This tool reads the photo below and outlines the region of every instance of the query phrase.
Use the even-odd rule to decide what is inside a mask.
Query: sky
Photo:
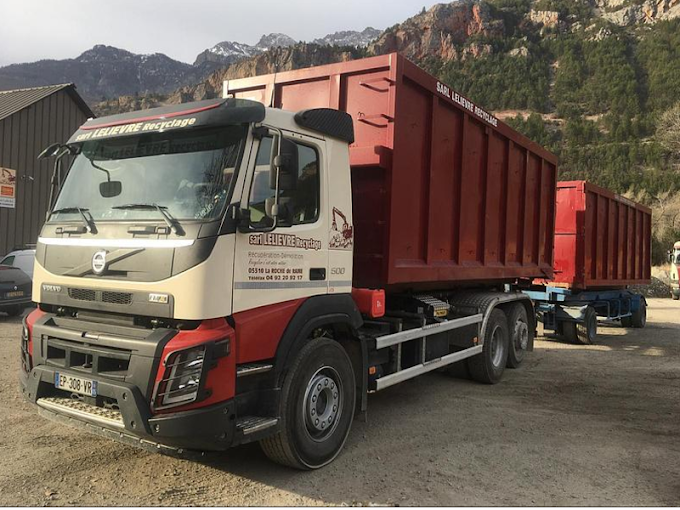
[[[0,66],[43,59],[74,58],[96,44],[105,44],[138,53],[164,53],[177,60],[192,63],[198,53],[226,39],[254,45],[264,33],[281,32],[299,40],[309,40],[342,30],[362,30],[368,26],[384,29],[418,13],[425,6],[430,7],[437,0],[249,0],[245,1],[215,0],[0,0]]]

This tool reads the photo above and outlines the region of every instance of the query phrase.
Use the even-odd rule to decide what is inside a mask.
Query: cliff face
[[[414,60],[418,60],[428,57],[436,57],[446,60],[457,58],[460,53],[455,46],[463,44],[473,36],[498,37],[504,35],[504,24],[502,20],[493,18],[489,4],[468,0],[436,5],[427,11],[411,18],[403,23],[385,31],[369,48],[370,52],[376,54],[399,52]]]
[[[595,13],[602,18],[615,24],[621,26],[632,26],[638,24],[652,24],[658,21],[672,19],[680,17],[680,0],[646,0],[641,3],[635,3],[624,0],[596,0],[595,7]]]

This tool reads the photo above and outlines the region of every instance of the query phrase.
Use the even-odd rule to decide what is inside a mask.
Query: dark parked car
[[[15,267],[4,265],[0,265],[0,312],[4,312],[11,316],[19,316],[26,308],[32,304],[32,281],[30,277],[20,269]]]

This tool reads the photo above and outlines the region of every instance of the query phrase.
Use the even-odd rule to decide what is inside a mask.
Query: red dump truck
[[[556,158],[397,54],[226,83],[225,98],[89,120],[66,144],[50,146],[42,155],[58,159],[68,155],[74,160],[38,241],[33,295],[40,307],[26,319],[22,341],[22,386],[24,394],[46,416],[125,442],[171,454],[219,450],[257,440],[271,459],[300,469],[316,469],[329,463],[341,452],[355,415],[367,411],[367,395],[427,372],[463,362],[472,378],[485,383],[498,383],[506,366],[517,367],[533,344],[534,320],[532,301],[523,293],[508,290],[517,280],[552,277],[556,174]]]
[[[617,321],[627,327],[643,328],[646,323],[646,302],[644,297],[626,289],[631,285],[648,285],[651,281],[651,209],[586,181],[564,181],[557,184],[557,212],[555,234],[555,274],[552,281],[542,282],[529,293],[537,304],[539,318],[547,329],[556,331],[577,343],[592,343],[596,337],[598,320],[610,322]]]

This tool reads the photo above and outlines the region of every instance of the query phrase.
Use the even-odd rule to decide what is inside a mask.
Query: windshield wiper
[[[85,213],[85,212],[89,212],[89,208],[71,207],[67,207],[63,208],[57,209],[50,212],[50,217],[55,214],[63,213],[67,214],[72,213],[79,213],[85,224],[86,229],[88,233],[96,233],[96,227],[94,221],[90,215],[89,219]]]
[[[167,211],[167,207],[158,204],[138,203],[134,203],[132,204],[128,204],[111,207],[115,210],[155,210],[162,216],[164,221],[171,231],[177,235],[183,235],[184,233],[179,225],[177,220]]]

